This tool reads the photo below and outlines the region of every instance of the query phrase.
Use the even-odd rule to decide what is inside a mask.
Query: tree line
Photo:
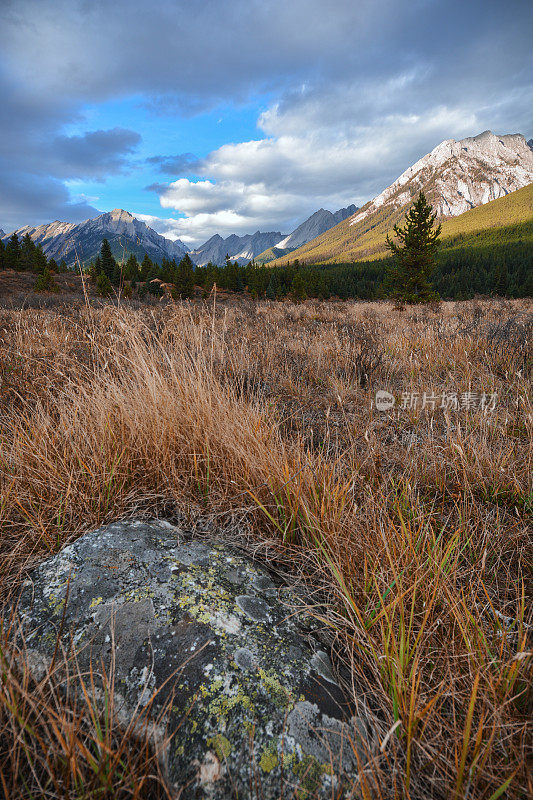
[[[164,258],[159,265],[146,254],[141,262],[131,253],[125,262],[118,262],[113,255],[108,240],[104,239],[99,253],[86,270],[100,296],[109,296],[118,290],[126,297],[160,296],[169,291],[176,299],[193,297],[197,286],[205,297],[214,287],[237,293],[247,292],[252,298],[303,300],[307,298],[329,298],[378,300],[402,294],[407,302],[428,300],[438,296],[448,299],[468,299],[477,295],[491,295],[515,297],[533,296],[533,253],[531,224],[523,224],[518,237],[515,230],[506,237],[501,231],[487,232],[473,246],[460,235],[439,249],[431,243],[422,260],[419,252],[428,246],[417,237],[417,228],[426,229],[426,235],[432,236],[431,207],[422,203],[409,224],[409,217],[405,229],[397,228],[402,235],[410,223],[413,228],[406,241],[414,240],[414,251],[407,248],[399,235],[399,244],[392,243],[392,256],[365,262],[303,265],[296,259],[282,266],[257,265],[252,261],[243,266],[227,257],[225,265],[219,266],[209,263],[198,268],[187,254],[178,262]],[[5,242],[0,241],[0,268],[36,273],[36,290],[57,290],[53,274],[68,271],[65,260],[48,259],[41,248],[27,233],[21,241],[15,233]]]
[[[53,258],[48,259],[43,250],[41,245],[34,242],[28,233],[20,240],[17,234],[13,233],[5,242],[0,239],[0,270],[11,269],[18,272],[25,271],[31,272],[37,275],[35,286],[36,291],[48,290],[57,292],[58,288],[53,278],[53,273],[69,272],[66,262],[63,258],[58,262]]]

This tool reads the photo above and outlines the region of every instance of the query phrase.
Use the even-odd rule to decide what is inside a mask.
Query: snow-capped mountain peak
[[[412,200],[420,190],[426,191],[439,216],[456,216],[472,208],[498,198],[524,186],[533,181],[533,153],[530,145],[521,134],[496,135],[489,130],[475,136],[460,140],[448,139],[442,142],[405,171],[402,175],[354,216],[350,225],[360,222],[382,206],[391,204],[399,208]]]

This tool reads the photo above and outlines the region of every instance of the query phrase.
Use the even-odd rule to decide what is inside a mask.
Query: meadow
[[[46,309],[0,309],[0,598],[8,602],[31,566],[90,529],[121,517],[185,518],[201,537],[221,532],[288,582],[298,584],[330,645],[348,697],[366,698],[375,715],[381,742],[371,761],[354,780],[354,798],[442,798],[490,800],[531,796],[532,642],[531,566],[533,303],[529,300],[477,300],[398,309],[388,302],[273,302],[211,297],[207,300],[146,307],[61,305]],[[91,699],[89,679],[84,700],[59,690],[52,671],[34,682],[22,644],[11,644],[7,609],[2,629],[0,699],[0,795],[11,798],[146,798],[167,797],[151,747],[120,729],[110,700],[104,715]],[[395,405],[384,412],[375,407],[375,393],[381,389],[394,395]]]

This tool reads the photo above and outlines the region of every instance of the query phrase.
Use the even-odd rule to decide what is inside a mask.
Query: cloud
[[[97,178],[101,179],[111,174],[115,174],[124,170],[128,163],[128,158],[134,151],[141,141],[141,136],[134,131],[117,127],[109,130],[99,130],[87,132],[83,135],[67,136],[58,136],[53,139],[47,154],[50,161],[47,169],[59,171],[67,178]]]
[[[162,208],[175,210],[186,216],[173,221],[172,231],[180,238],[198,241],[220,230],[242,234],[258,228],[288,232],[319,207],[326,207],[334,211],[353,202],[360,206],[394,180],[407,166],[449,135],[450,130],[460,137],[477,131],[478,123],[475,114],[460,109],[430,108],[425,116],[390,114],[376,120],[373,125],[358,125],[354,119],[340,129],[336,123],[310,127],[305,124],[307,110],[304,106],[300,126],[294,126],[295,113],[292,108],[288,135],[283,135],[283,123],[277,110],[270,113],[269,122],[279,135],[268,139],[223,146],[212,153],[199,165],[201,174],[209,175],[210,179],[194,181],[182,178],[165,187],[157,186]],[[409,142],[409,148],[397,149],[398,140]],[[322,104],[324,113],[331,99],[325,97]],[[298,136],[295,129],[303,131]]]
[[[97,216],[100,212],[88,202],[72,200],[67,189],[61,181],[54,178],[40,176],[38,181],[34,174],[21,172],[0,159],[0,211],[1,227],[8,233],[24,224],[39,225],[55,220],[76,222]]]
[[[76,214],[88,205],[73,206],[65,181],[76,177],[100,180],[147,165],[174,179],[166,185],[152,184],[166,213],[175,209],[172,220],[155,222],[173,235],[201,238],[215,231],[243,233],[256,228],[289,228],[320,206],[334,208],[371,198],[411,163],[443,139],[478,133],[482,129],[533,134],[530,31],[533,20],[533,6],[520,0],[470,0],[415,0],[407,4],[398,0],[232,0],[225,2],[177,0],[116,0],[111,4],[95,0],[3,0],[0,10],[2,53],[0,60],[0,91],[6,124],[0,130],[0,147],[6,161],[0,179],[4,187],[0,226],[21,213],[20,224],[48,216]],[[135,161],[140,135],[117,116],[106,130],[84,130],[76,136],[65,136],[65,125],[83,126],[82,109],[88,104],[107,104],[134,96],[154,127],[160,115],[176,120],[219,107],[226,112],[257,97],[269,98],[258,118],[258,137],[225,144],[199,160],[190,152],[163,156],[142,150],[142,161]],[[35,204],[28,187],[34,182]]]
[[[172,175],[193,174],[198,167],[199,162],[197,157],[192,153],[185,153],[179,154],[172,156],[166,156],[158,155],[147,158],[146,162],[157,167],[161,173]]]

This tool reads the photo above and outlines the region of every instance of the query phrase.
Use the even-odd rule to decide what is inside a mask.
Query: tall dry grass
[[[362,797],[469,798],[525,797],[533,788],[526,766],[531,740],[531,607],[527,573],[532,511],[531,303],[475,301],[400,312],[385,304],[228,304],[224,307],[179,305],[155,311],[118,309],[4,312],[0,320],[1,427],[0,578],[6,595],[26,568],[94,526],[125,515],[183,513],[224,530],[289,578],[302,582],[336,654],[351,669],[346,691],[365,696],[380,718],[381,751],[360,781]],[[499,395],[495,410],[398,409],[380,414],[372,405],[374,391],[383,388],[393,392],[483,392]],[[8,748],[15,734],[4,704],[1,740]]]

